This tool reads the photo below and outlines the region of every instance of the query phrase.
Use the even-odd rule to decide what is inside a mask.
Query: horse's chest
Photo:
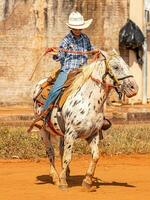
[[[70,124],[76,129],[89,130],[94,128],[99,129],[101,126],[103,119],[103,112],[101,108],[101,103],[98,97],[90,98],[85,98],[83,99],[81,95],[78,95],[78,97],[75,97],[69,101],[66,107],[66,110],[64,114],[65,120],[68,124]]]

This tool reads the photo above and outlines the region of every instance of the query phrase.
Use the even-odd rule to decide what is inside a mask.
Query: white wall
[[[128,101],[131,102],[135,102],[142,101],[142,87],[143,89],[142,82],[142,70],[140,66],[138,64],[136,60],[136,57],[133,51],[130,51],[129,58],[129,63],[131,67],[131,71],[132,71],[139,86],[139,91],[137,95]],[[144,9],[143,4],[143,0],[130,0],[129,5],[129,18],[135,22],[141,29],[142,31],[143,29],[143,11]]]
[[[143,98],[143,93],[144,89],[143,82],[143,76],[142,67],[140,67],[136,61],[136,58],[133,52],[131,50],[129,59],[130,63],[131,69],[139,86],[139,91],[138,95],[131,99],[130,102],[132,101],[135,102],[142,102]],[[144,0],[130,0],[129,3],[129,15],[130,19],[132,19],[141,29],[144,33]],[[147,96],[149,99],[150,95],[150,52],[148,52],[147,55]]]

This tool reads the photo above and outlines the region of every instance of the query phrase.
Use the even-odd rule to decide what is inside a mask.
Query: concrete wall
[[[147,54],[147,64],[148,68],[147,73],[147,96],[149,103],[150,101],[150,51],[148,51]]]
[[[98,47],[107,49],[114,48],[118,49],[118,36],[120,29],[125,23],[128,16],[128,0],[58,0],[60,1],[54,0],[10,0],[6,1],[4,0],[0,0],[0,104],[32,104],[31,98],[34,85],[37,81],[44,77],[48,76],[51,69],[58,65],[47,55],[42,59],[33,77],[32,81],[28,81],[40,56],[45,48],[49,46],[58,46],[62,38],[67,34],[69,30],[65,25],[70,12],[75,8],[83,14],[86,20],[93,17],[94,21],[91,27],[85,31],[89,36],[94,45]]]
[[[138,95],[128,101],[131,102],[135,103],[139,102],[143,102],[144,95],[143,91],[144,93],[143,74],[143,66],[138,65],[135,55],[133,51],[130,51],[130,55],[129,57],[131,69],[139,86],[139,90]],[[130,0],[129,3],[129,15],[130,19],[132,19],[141,29],[144,33],[144,1],[142,0]],[[150,97],[150,91],[149,87],[150,83],[149,81],[150,77],[150,52],[148,52],[147,55],[147,66],[148,70],[147,77],[147,96]]]

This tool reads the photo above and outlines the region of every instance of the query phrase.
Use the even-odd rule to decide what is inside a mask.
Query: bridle
[[[115,54],[111,55],[109,59],[108,59],[102,54],[104,57],[104,59],[100,61],[104,61],[105,65],[105,72],[102,77],[102,80],[101,81],[97,79],[96,79],[93,77],[91,77],[92,79],[93,80],[99,84],[102,84],[104,88],[106,95],[107,97],[109,93],[112,88],[114,88],[118,94],[119,95],[119,99],[123,98],[122,97],[123,90],[122,92],[123,87],[123,85],[121,89],[119,86],[122,85],[118,82],[127,78],[133,77],[133,75],[128,75],[124,77],[120,78],[117,78],[113,72],[112,71],[111,67],[110,62],[114,56],[118,56]],[[108,76],[113,80],[113,84],[108,83],[106,80],[106,77]]]
[[[133,75],[128,75],[121,78],[116,78],[114,74],[111,69],[110,60],[111,62],[112,58],[117,56],[118,55],[115,54],[111,55],[109,59],[107,59],[105,58],[104,60],[106,68],[104,76],[105,78],[108,74],[110,78],[114,81],[114,85],[120,85],[119,82],[121,80],[123,80],[127,78],[133,77]]]

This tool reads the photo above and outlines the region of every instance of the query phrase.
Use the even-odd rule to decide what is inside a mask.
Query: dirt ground
[[[97,188],[95,192],[87,192],[83,191],[81,185],[89,160],[89,156],[79,157],[74,157],[71,165],[71,176],[69,179],[69,187],[67,190],[63,191],[59,189],[53,184],[49,175],[49,164],[47,159],[34,161],[16,160],[0,160],[0,199],[3,200],[44,200],[51,200],[55,199],[60,200],[104,200],[135,200],[139,199],[148,200],[150,199],[150,155],[134,155],[130,156],[124,156],[102,157],[99,162],[97,166],[95,177],[97,177],[97,181],[93,183]],[[60,162],[59,159],[56,163],[60,169]]]

